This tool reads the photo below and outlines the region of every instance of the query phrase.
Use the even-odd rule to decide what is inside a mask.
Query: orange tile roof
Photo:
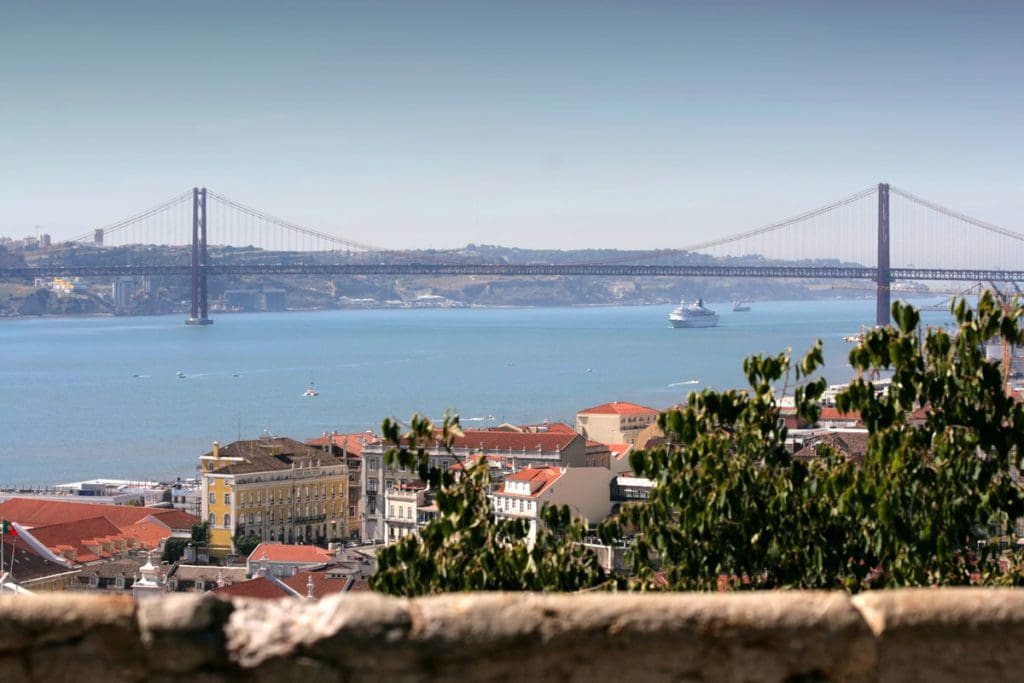
[[[258,562],[265,558],[268,562],[273,562],[322,563],[326,561],[334,559],[334,554],[327,549],[316,546],[294,545],[275,543],[260,543],[249,556],[249,561]]]
[[[855,421],[859,422],[861,418],[860,414],[856,412],[843,413],[836,408],[829,406],[825,406],[821,408],[819,420],[836,420]]]
[[[613,458],[620,461],[624,456],[626,456],[633,446],[630,444],[607,444]]]
[[[541,467],[539,468],[525,468],[516,473],[506,477],[501,491],[502,495],[523,495],[507,491],[507,482],[528,482],[532,498],[537,496],[564,474],[565,469],[557,467]]]
[[[101,549],[97,551],[92,548],[106,542],[118,540],[129,540],[128,536],[121,535],[119,529],[110,521],[102,517],[57,523],[44,526],[34,527],[28,532],[38,541],[57,554],[63,548],[70,547],[75,550],[75,561],[79,563],[91,562],[111,556],[112,553]]]
[[[171,536],[171,530],[159,522],[148,520],[143,520],[136,524],[131,525],[121,530],[123,534],[138,541],[141,546],[147,550],[151,550],[159,547],[163,540]]]
[[[610,402],[579,411],[578,414],[610,414],[621,415],[646,414],[657,415],[659,411],[655,409],[637,404],[628,402]]]
[[[161,521],[171,528],[177,530],[190,530],[192,525],[199,520],[194,516],[179,510],[164,508],[154,508],[98,504],[45,499],[12,498],[0,504],[0,517],[9,521],[14,521],[28,528],[66,522],[95,518],[105,518],[120,528],[136,523],[146,517],[151,516]]]
[[[363,432],[364,433],[342,434],[333,433],[305,441],[306,445],[313,446],[323,446],[329,443],[338,448],[343,449],[350,455],[361,457],[364,442],[377,442],[381,438],[371,433]]]

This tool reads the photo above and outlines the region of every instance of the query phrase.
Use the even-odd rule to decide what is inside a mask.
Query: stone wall
[[[79,681],[233,681],[307,683],[327,681],[579,681],[587,683],[653,681],[1015,681],[1024,679],[1024,660],[1016,654],[1024,638],[1024,590],[945,589],[877,592],[851,598],[842,593],[786,592],[751,594],[462,594],[414,600],[389,599],[369,594],[339,595],[319,601],[222,601],[206,596],[173,595],[134,603],[130,599],[66,595],[0,597],[0,679],[3,683]]]

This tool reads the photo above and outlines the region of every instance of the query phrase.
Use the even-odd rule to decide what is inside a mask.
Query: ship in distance
[[[688,303],[685,299],[669,314],[669,321],[673,328],[685,328],[712,327],[718,325],[719,317],[715,311],[704,307],[702,299],[698,298],[695,302]]]
[[[751,308],[749,301],[743,300],[737,300],[733,302],[733,312],[749,312]]]

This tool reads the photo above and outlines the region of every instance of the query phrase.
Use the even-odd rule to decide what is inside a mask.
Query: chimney
[[[218,441],[213,441],[213,458],[216,460],[220,458],[220,449]]]
[[[315,599],[314,589],[314,585],[312,577],[312,573],[309,573],[306,585],[307,593],[307,598],[311,600]]]

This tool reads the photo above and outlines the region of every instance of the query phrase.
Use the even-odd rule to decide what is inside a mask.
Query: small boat
[[[176,373],[176,377],[180,379],[186,378],[186,375],[182,372],[180,371]]]
[[[732,310],[735,312],[749,312],[751,309],[749,302],[744,300],[737,300],[733,302],[733,306]]]
[[[303,394],[303,397],[316,397],[319,395],[317,391],[313,382],[310,382],[310,384]]]

